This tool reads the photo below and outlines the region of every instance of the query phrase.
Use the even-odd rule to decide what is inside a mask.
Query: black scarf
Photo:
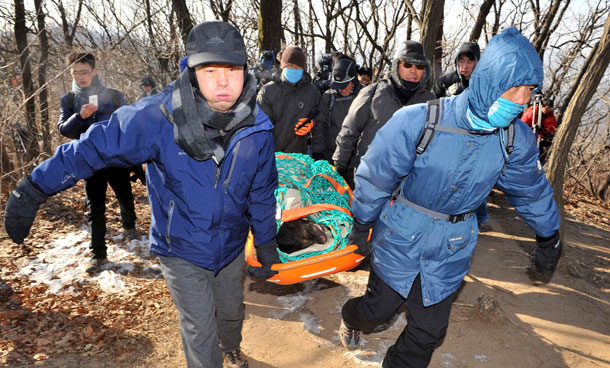
[[[99,76],[95,75],[92,80],[91,84],[86,87],[80,87],[73,79],[72,84],[72,89],[75,95],[76,99],[74,106],[81,106],[89,103],[89,96],[96,95],[100,95],[106,88],[98,77]]]
[[[412,82],[406,81],[401,78],[400,77],[397,72],[392,72],[389,78],[396,92],[399,99],[403,105],[409,102],[410,98],[414,95],[419,85],[419,82]]]
[[[213,158],[218,166],[222,162],[231,137],[241,128],[254,125],[255,121],[254,115],[256,100],[256,79],[253,75],[247,74],[247,81],[240,97],[230,112],[225,113],[212,110],[207,102],[198,89],[194,88],[191,81],[195,79],[192,71],[187,67],[176,81],[173,90],[171,99],[174,127],[174,141],[192,158],[199,161],[203,161]]]

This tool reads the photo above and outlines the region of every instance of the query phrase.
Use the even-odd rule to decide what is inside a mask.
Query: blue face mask
[[[291,83],[295,84],[299,81],[300,81],[303,75],[303,69],[296,69],[284,68],[283,71],[284,78]]]
[[[489,122],[493,127],[500,128],[504,128],[508,126],[512,121],[522,113],[524,109],[527,105],[523,105],[517,104],[509,100],[499,97],[492,105],[489,110],[487,115]]]

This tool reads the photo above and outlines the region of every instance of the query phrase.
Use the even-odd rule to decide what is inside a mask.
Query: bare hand
[[[86,104],[81,107],[81,109],[79,115],[84,119],[88,118],[98,110],[98,106],[94,104]]]

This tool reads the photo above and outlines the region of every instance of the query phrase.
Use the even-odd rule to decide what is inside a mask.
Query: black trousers
[[[441,343],[446,333],[453,299],[453,295],[448,297],[439,303],[428,307],[423,306],[420,275],[418,275],[406,300],[399,294],[392,289],[371,270],[366,292],[362,297],[354,298],[347,301],[342,308],[342,317],[347,327],[361,330],[366,333],[370,332],[377,326],[390,320],[406,301],[408,310],[407,325],[393,346],[388,349],[382,366],[386,368],[427,367],[434,351]]]
[[[134,200],[131,188],[129,168],[107,168],[96,172],[89,178],[85,180],[86,203],[89,210],[88,217],[88,221],[91,233],[91,242],[90,247],[94,258],[106,258],[106,247],[105,243],[106,225],[106,218],[105,214],[106,206],[106,191],[109,183],[119,202],[123,228],[130,229],[135,227],[136,217],[134,207]]]

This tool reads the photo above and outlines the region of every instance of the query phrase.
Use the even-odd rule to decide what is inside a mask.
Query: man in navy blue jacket
[[[256,105],[256,77],[247,73],[244,39],[233,26],[226,22],[203,22],[192,29],[187,40],[186,50],[188,66],[176,81],[162,92],[120,109],[105,122],[92,125],[79,139],[60,146],[56,154],[34,169],[30,177],[24,178],[13,191],[5,209],[5,228],[13,241],[21,243],[28,234],[39,206],[47,197],[71,186],[107,166],[130,167],[147,161],[146,176],[152,215],[150,234],[151,252],[159,256],[164,277],[178,310],[184,350],[188,367],[223,367],[234,367],[247,367],[247,361],[240,350],[241,332],[244,316],[242,277],[245,244],[249,230],[253,234],[257,257],[263,267],[248,267],[248,274],[264,280],[274,275],[271,266],[280,262],[275,241],[277,227],[275,222],[277,177],[271,121]]]
[[[78,139],[91,125],[108,120],[113,112],[126,103],[124,97],[119,91],[108,88],[102,84],[97,74],[94,55],[89,53],[72,53],[67,58],[67,64],[70,68],[73,77],[72,90],[61,97],[60,105],[60,116],[57,126],[61,134],[69,138]],[[136,217],[132,192],[129,169],[120,167],[101,168],[86,179],[84,185],[88,210],[88,220],[91,236],[90,248],[92,252],[92,257],[87,272],[96,274],[107,261],[107,248],[105,243],[106,227],[106,191],[109,183],[115,194],[119,203],[124,233],[129,239],[134,239],[139,235],[135,227]]]

